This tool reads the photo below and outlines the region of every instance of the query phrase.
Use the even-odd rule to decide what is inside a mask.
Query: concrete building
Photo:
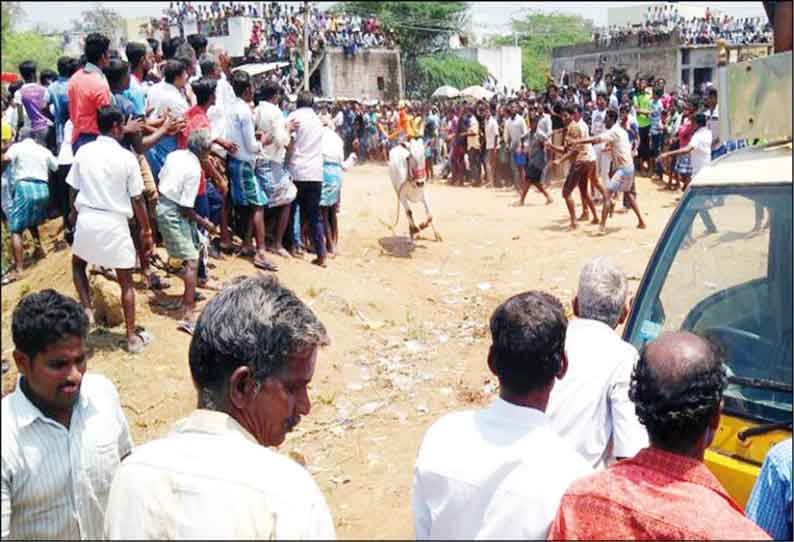
[[[599,47],[591,43],[555,48],[552,53],[552,63],[551,72],[554,79],[559,80],[563,73],[570,74],[580,73],[592,76],[596,67],[600,65],[606,70],[613,66],[625,69],[631,78],[639,74],[651,74],[656,77],[665,79],[668,89],[685,84],[690,89],[699,87],[704,82],[716,82],[717,47],[713,45],[701,45],[691,46],[681,45],[675,33],[668,42],[651,47],[638,47],[635,42],[621,46]],[[729,46],[729,62],[733,63],[771,54],[772,44],[755,44],[739,46]]]
[[[367,100],[395,101],[403,98],[404,92],[402,68],[399,49],[362,49],[354,58],[345,57],[341,48],[331,48],[327,49],[314,77],[318,76],[323,96],[332,97],[346,97]]]
[[[485,67],[495,80],[497,89],[502,93],[506,86],[508,93],[521,88],[522,82],[522,56],[520,47],[504,46],[492,48],[465,48],[451,49],[451,53],[462,58],[478,62]]]

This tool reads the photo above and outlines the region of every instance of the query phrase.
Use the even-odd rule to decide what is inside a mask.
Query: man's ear
[[[18,372],[24,376],[28,377],[31,370],[32,360],[24,353],[15,349],[13,352],[13,356]]]
[[[493,345],[492,345],[489,350],[487,359],[488,363],[488,367],[493,375],[498,376],[494,366],[493,353],[493,349],[494,349]]]
[[[724,404],[724,398],[720,402],[719,406],[711,420],[709,422],[709,427],[716,432],[719,426],[720,419]]]
[[[559,380],[563,379],[568,369],[568,362],[566,354],[565,354],[564,349],[561,356],[561,361],[560,368],[555,376]]]
[[[627,319],[629,312],[629,306],[625,304],[622,310],[621,315],[619,319],[618,324],[619,325],[624,324]]]
[[[578,296],[575,296],[572,301],[572,308],[573,312],[576,317],[580,317],[579,309],[578,304]]]
[[[228,381],[228,399],[235,408],[239,409],[243,409],[252,398],[255,384],[251,370],[247,367],[241,366],[234,370]]]

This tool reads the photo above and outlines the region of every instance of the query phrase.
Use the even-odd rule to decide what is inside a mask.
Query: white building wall
[[[483,65],[496,80],[499,91],[503,91],[506,85],[508,92],[518,90],[522,84],[522,59],[520,47],[505,46],[494,48],[463,48],[450,51],[457,56],[478,62]]]
[[[681,17],[687,19],[694,17],[705,17],[706,6],[695,6],[678,2],[674,3],[658,2],[658,3],[635,5],[628,4],[617,7],[611,7],[607,9],[607,23],[610,27],[614,25],[623,26],[637,24],[641,24],[645,22],[645,15],[649,7],[654,8],[669,5],[678,7],[678,12]],[[712,7],[708,9],[715,15],[721,13]]]

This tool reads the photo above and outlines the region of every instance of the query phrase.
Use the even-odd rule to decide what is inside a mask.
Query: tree
[[[448,48],[450,35],[461,32],[467,21],[467,2],[454,1],[444,2],[419,1],[415,2],[391,1],[377,2],[361,1],[341,2],[332,9],[336,12],[365,16],[375,16],[383,28],[393,33],[402,55],[403,70],[406,75],[406,90],[410,93],[418,92],[424,84],[418,74],[418,60],[421,55],[444,53]]]
[[[474,85],[481,85],[489,75],[488,70],[478,62],[466,59],[450,54],[443,55],[430,55],[419,57],[417,62],[416,77],[416,93],[424,97],[429,97],[439,86],[450,85],[460,89]]]
[[[537,91],[545,88],[548,77],[550,73],[552,48],[590,41],[592,37],[592,21],[585,19],[579,15],[572,15],[560,13],[546,14],[538,12],[531,12],[523,19],[512,19],[511,24],[513,34],[509,36],[500,36],[492,39],[490,44],[498,46],[514,44],[514,35],[517,36],[518,45],[522,48],[522,76],[524,84],[529,88]]]
[[[16,72],[20,63],[27,60],[36,61],[39,71],[45,68],[54,69],[62,50],[59,40],[55,38],[50,38],[34,31],[14,32],[14,25],[24,16],[24,12],[19,2],[8,2],[2,1],[2,71]]]
[[[112,9],[104,7],[101,3],[95,3],[90,10],[83,11],[79,19],[72,19],[73,30],[86,33],[97,32],[103,34],[112,40],[114,35],[121,24],[121,18],[119,14]]]

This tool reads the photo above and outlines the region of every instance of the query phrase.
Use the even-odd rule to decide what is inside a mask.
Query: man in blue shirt
[[[68,80],[79,67],[79,60],[75,58],[67,56],[62,56],[57,60],[58,79],[49,85],[48,90],[49,105],[53,106],[53,114],[56,132],[56,154],[63,140],[64,127],[69,117],[68,98]]]
[[[746,516],[766,531],[776,540],[792,540],[792,439],[790,438],[773,447],[769,452],[765,460],[754,487],[746,508]]]

